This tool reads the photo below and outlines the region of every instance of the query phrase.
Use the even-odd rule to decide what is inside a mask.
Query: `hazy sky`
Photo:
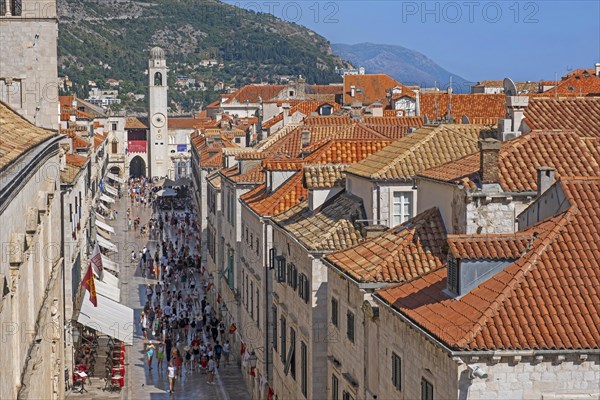
[[[353,0],[334,1],[226,0],[227,3],[262,12],[269,12],[280,18],[307,26],[334,43],[352,44],[366,42],[400,45],[423,53],[444,68],[469,80],[500,79],[507,75],[516,80],[530,80],[553,79],[556,73],[559,77],[567,72],[569,68],[592,68],[596,62],[600,62],[600,0],[580,1],[398,1],[375,1]]]

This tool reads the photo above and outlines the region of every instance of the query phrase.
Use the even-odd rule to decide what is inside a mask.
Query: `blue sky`
[[[229,3],[262,12],[270,12],[280,18],[307,26],[334,43],[352,44],[366,42],[400,45],[423,53],[444,68],[469,80],[498,79],[509,76],[515,80],[549,80],[567,73],[569,68],[592,68],[596,62],[600,62],[600,0],[570,1],[384,1],[345,0],[341,1],[225,0]]]

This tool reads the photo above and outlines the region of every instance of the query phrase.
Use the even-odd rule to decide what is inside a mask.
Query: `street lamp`
[[[252,351],[249,356],[248,361],[251,368],[255,368],[257,363],[257,357],[254,351]]]

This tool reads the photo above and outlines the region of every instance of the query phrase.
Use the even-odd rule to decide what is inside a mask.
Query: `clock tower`
[[[148,142],[149,177],[168,177],[170,161],[168,147],[167,122],[167,69],[164,51],[160,47],[155,47],[150,50],[150,57],[148,67],[149,91],[148,103],[149,107],[148,114],[149,126],[150,130]]]

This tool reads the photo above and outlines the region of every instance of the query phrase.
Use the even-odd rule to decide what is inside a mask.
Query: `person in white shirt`
[[[171,362],[168,367],[169,390],[169,393],[174,393],[174,386],[176,378],[176,368],[173,363],[174,362]]]
[[[208,378],[207,383],[210,384],[215,384],[214,381],[216,367],[216,363],[213,357],[209,355],[208,368]]]

